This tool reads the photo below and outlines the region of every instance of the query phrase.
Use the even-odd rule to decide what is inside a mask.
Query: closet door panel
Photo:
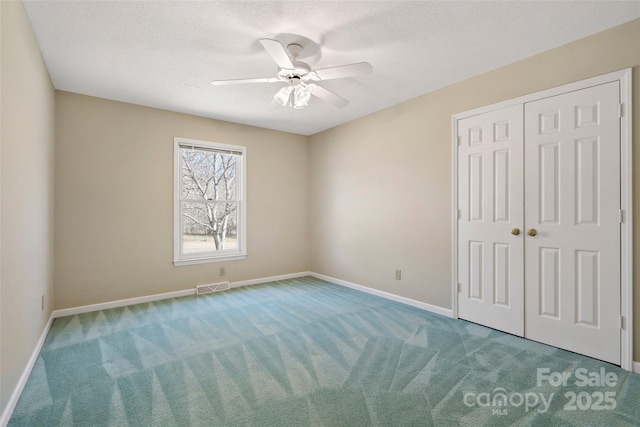
[[[459,317],[497,329],[522,336],[524,328],[523,295],[523,234],[512,234],[512,228],[522,228],[523,208],[522,136],[523,110],[521,105],[464,119],[457,124],[460,137],[458,162],[459,205],[461,213],[458,223],[458,274],[461,290],[459,297]]]
[[[525,104],[525,151],[524,155],[525,183],[525,212],[524,221],[526,230],[536,230],[536,235],[525,235],[525,337],[614,363],[620,364],[620,225],[619,220],[620,198],[620,132],[618,116],[619,84],[615,82]]]

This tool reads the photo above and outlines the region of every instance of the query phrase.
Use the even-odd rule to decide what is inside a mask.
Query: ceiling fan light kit
[[[365,62],[317,70],[312,70],[308,64],[297,60],[303,49],[302,45],[295,43],[288,44],[286,48],[276,40],[264,38],[259,41],[278,66],[277,78],[272,77],[226,80],[215,80],[210,83],[214,85],[222,85],[284,82],[288,85],[283,87],[274,95],[273,100],[280,106],[301,109],[306,108],[312,95],[339,108],[345,107],[349,101],[326,89],[313,83],[325,80],[348,77],[371,73],[372,66]]]
[[[294,95],[294,108],[298,109],[303,108],[307,106],[312,94],[312,90],[314,85],[305,85],[301,83],[295,88]]]
[[[274,99],[279,105],[283,106],[287,106],[290,102],[291,95],[292,91],[292,87],[290,86],[286,86],[282,88],[274,95]]]
[[[290,106],[296,109],[301,109],[307,106],[312,94],[312,90],[317,86],[313,84],[306,84],[299,81],[293,81],[298,79],[292,79],[289,85],[281,88],[274,96],[274,101],[281,106],[285,107]]]

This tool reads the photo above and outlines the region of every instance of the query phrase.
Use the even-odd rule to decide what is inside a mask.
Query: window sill
[[[246,259],[246,254],[231,254],[229,255],[220,255],[213,257],[190,258],[184,259],[174,260],[173,262],[174,266],[179,266],[199,264],[208,263],[220,262],[241,260]]]

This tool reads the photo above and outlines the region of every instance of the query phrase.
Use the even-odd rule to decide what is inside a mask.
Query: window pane
[[[236,200],[236,180],[237,156],[194,149],[182,149],[182,199],[201,200]]]
[[[182,203],[183,244],[182,253],[189,253],[206,252],[238,249],[237,242],[238,206],[236,202],[222,203]]]

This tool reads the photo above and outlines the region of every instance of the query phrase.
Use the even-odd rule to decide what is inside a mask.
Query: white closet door
[[[526,318],[525,323],[525,337],[613,363],[620,364],[620,225],[619,220],[620,198],[620,132],[618,111],[619,99],[619,82],[614,82],[525,104],[525,230],[536,229],[536,236],[525,235]]]
[[[512,229],[523,227],[523,172],[522,167],[523,145],[523,107],[520,105],[464,119],[457,124],[460,137],[458,162],[459,184],[458,254],[458,276],[461,287],[459,297],[459,317],[516,335],[522,335],[524,330],[523,297],[523,234],[512,234]]]

